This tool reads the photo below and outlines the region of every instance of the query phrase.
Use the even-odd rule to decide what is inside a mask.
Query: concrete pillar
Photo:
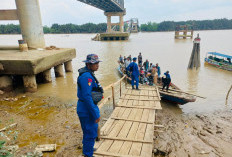
[[[54,67],[55,75],[57,77],[63,77],[64,75],[62,64],[59,64],[61,65],[56,65],[58,66]]]
[[[72,66],[72,61],[71,60],[69,61],[64,63],[65,71],[68,72],[72,72],[73,71]]]
[[[11,77],[9,76],[0,76],[0,90],[9,91],[11,91],[13,88],[13,82]]]
[[[26,75],[24,76],[23,77],[24,87],[26,92],[32,92],[30,93],[35,92],[37,91],[37,89],[36,76],[34,75]]]
[[[119,17],[120,23],[119,27],[120,25],[120,32],[124,32],[124,26],[123,15],[120,15]]]
[[[49,69],[47,70],[43,72],[42,71],[43,79],[44,83],[48,83],[52,81],[51,74],[51,69]]]
[[[17,9],[17,12],[20,24],[22,34],[23,38],[27,43],[29,48],[43,48],[45,47],[45,43],[43,29],[41,19],[40,9],[38,0],[15,0]]]
[[[107,32],[110,33],[111,31],[111,15],[107,15]]]

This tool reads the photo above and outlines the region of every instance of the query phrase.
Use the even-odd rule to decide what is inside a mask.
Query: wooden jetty
[[[96,142],[95,147],[97,149],[94,153],[94,155],[100,157],[104,156],[108,156],[123,157],[123,156],[134,157],[139,156],[150,157],[152,156],[154,131],[156,114],[156,110],[161,109],[160,100],[160,96],[158,90],[155,86],[140,86],[141,90],[132,90],[130,86],[125,85],[125,89],[122,93],[122,81],[125,77],[125,76],[120,80],[104,89],[112,88],[112,96],[108,97],[107,100],[111,97],[113,98],[114,110],[113,112],[102,128],[100,130],[100,141]],[[119,101],[116,105],[115,100],[115,86],[120,83],[120,94]],[[99,105],[99,109],[107,102],[103,100],[103,103]]]

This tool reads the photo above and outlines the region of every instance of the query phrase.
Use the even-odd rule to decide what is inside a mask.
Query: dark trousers
[[[96,123],[95,122],[92,118],[88,117],[79,117],[80,123],[81,123],[81,127],[83,132],[83,138],[82,142],[83,146],[83,154],[88,157],[92,157],[93,156],[95,140],[97,136],[97,134],[98,124]]]
[[[149,81],[149,85],[152,86],[154,81],[154,76],[150,75],[148,79]]]
[[[171,83],[171,79],[167,78],[162,78],[163,86],[162,90],[164,90],[165,86],[166,88],[167,92],[168,91],[170,83]]]
[[[135,84],[136,85],[136,89],[138,89],[139,83],[139,77],[137,76],[132,75],[132,81],[131,84],[133,89]]]

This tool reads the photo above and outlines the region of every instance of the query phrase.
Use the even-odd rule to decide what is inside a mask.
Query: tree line
[[[165,21],[160,23],[150,22],[143,24],[140,25],[140,30],[143,32],[147,32],[166,31],[174,31],[177,25],[193,25],[193,29],[196,30],[213,30],[228,29],[232,29],[232,18],[231,20],[227,19],[223,18],[225,19],[204,20],[197,20],[181,21],[177,22],[173,21]],[[70,24],[62,24],[64,25],[57,24],[53,24],[51,27],[45,26],[43,28],[45,34],[49,33],[54,34],[58,34],[65,33],[63,34],[78,33],[101,33],[106,32],[107,27],[106,23],[95,24],[91,23],[87,23],[82,25]],[[21,32],[20,25],[8,24],[6,25],[0,25],[0,34],[20,34]],[[125,24],[125,29],[127,26],[125,22]]]
[[[143,31],[147,32],[164,31],[174,31],[177,25],[185,25],[192,26],[194,30],[217,30],[228,29],[232,29],[232,19],[230,20],[223,18],[225,19],[204,20],[197,20],[181,21],[177,22],[171,21],[165,21],[160,23],[150,22],[146,23],[148,24],[141,24],[140,28],[142,32]]]

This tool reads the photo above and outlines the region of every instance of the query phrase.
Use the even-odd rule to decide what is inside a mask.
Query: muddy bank
[[[14,156],[20,156],[30,154],[35,154],[34,152],[36,145],[49,144],[56,144],[57,148],[55,152],[48,152],[43,153],[44,156],[51,157],[55,156],[59,157],[63,157],[78,156],[82,154],[82,132],[80,124],[78,117],[76,113],[76,100],[69,101],[69,102],[58,99],[60,98],[48,97],[40,97],[33,94],[23,94],[7,93],[0,96],[0,129],[15,123],[17,123],[17,126],[8,129],[2,132],[5,136],[0,136],[0,141],[5,141],[5,146],[14,145],[18,145],[19,149],[15,152],[14,151]],[[101,125],[103,125],[105,121],[110,114],[113,107],[106,106],[101,114],[102,118]]]
[[[162,111],[158,111],[157,122],[159,124],[163,124],[164,128],[158,130],[163,130],[163,133],[155,133],[154,139],[155,143],[154,150],[156,155],[155,156],[186,157],[231,157],[232,155],[232,110],[231,108],[225,111],[219,111],[212,113],[196,114],[186,115],[174,112],[172,108],[179,106],[172,106],[171,108],[164,106]]]
[[[0,129],[13,123],[17,123],[18,125],[3,132],[8,137],[0,136],[0,141],[6,141],[5,145],[18,145],[19,149],[13,156],[19,156],[28,154],[29,152],[33,153],[36,145],[45,144],[57,144],[57,150],[54,152],[42,154],[48,157],[56,156],[60,157],[79,156],[82,151],[82,133],[79,121],[76,112],[76,100],[68,102],[63,101],[53,97],[39,97],[32,94],[20,95],[9,94],[0,97]],[[199,157],[212,157],[216,156],[225,157],[232,157],[232,110],[220,111],[214,113],[200,114],[184,115],[179,107],[163,103],[163,110],[157,112],[157,124],[161,124],[165,128],[157,128],[155,129],[165,131],[162,133],[155,132],[154,140],[155,156]],[[110,114],[112,110],[112,106],[104,106],[102,113],[102,119],[101,123],[103,123]]]
[[[15,156],[19,156],[27,154],[29,152],[33,152],[36,145],[45,144],[57,144],[57,150],[52,153],[45,153],[44,156],[70,156],[77,155],[81,154],[81,142],[82,134],[78,118],[76,114],[76,102],[63,102],[57,98],[45,97],[34,97],[30,95],[23,95],[15,97],[16,96],[6,96],[9,98],[0,98],[0,105],[1,106],[0,113],[0,120],[1,118],[0,129],[13,123],[17,123],[17,126],[13,128],[9,128],[8,130],[3,132],[8,138],[4,137],[0,137],[0,141],[6,141],[5,145],[19,145],[19,150],[15,154]]]

